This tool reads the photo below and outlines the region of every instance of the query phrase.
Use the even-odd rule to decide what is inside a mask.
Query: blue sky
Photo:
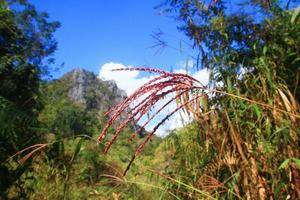
[[[60,29],[54,34],[58,42],[58,49],[55,54],[56,62],[56,67],[65,62],[64,67],[57,72],[52,72],[55,78],[76,67],[81,67],[97,73],[103,64],[110,62],[121,63],[125,65],[140,66],[146,65],[150,67],[156,67],[168,69],[172,66],[176,66],[186,60],[192,53],[187,46],[183,46],[183,52],[171,48],[167,48],[161,53],[155,54],[157,49],[148,48],[155,44],[154,39],[150,36],[153,31],[161,30],[165,33],[162,38],[171,46],[179,49],[179,44],[181,40],[189,41],[183,34],[177,30],[178,23],[169,17],[160,15],[158,11],[153,9],[164,0],[149,0],[145,1],[131,0],[63,0],[30,0],[37,8],[40,11],[45,11],[49,13],[50,19],[60,21],[62,25]]]
[[[180,63],[184,63],[189,57],[196,54],[187,46],[183,45],[182,52],[178,51],[180,41],[187,41],[191,43],[187,37],[181,32],[177,30],[178,22],[171,18],[163,15],[158,15],[159,11],[153,8],[166,0],[83,0],[28,0],[36,6],[39,11],[45,11],[49,13],[51,20],[57,20],[61,22],[62,26],[55,34],[58,44],[58,49],[55,54],[57,68],[61,63],[65,63],[63,68],[56,72],[51,73],[56,78],[76,67],[80,67],[98,73],[100,68],[106,63],[120,63],[124,65],[141,66],[146,65],[150,67],[169,69],[173,67],[181,68]],[[153,39],[150,35],[154,31],[160,29],[165,33],[162,38],[167,42],[169,46],[177,48],[166,48],[161,54],[155,54],[156,49],[148,48],[155,44]],[[227,1],[228,11],[234,13],[237,9],[236,4],[244,1],[240,0]],[[249,12],[247,6],[238,11]]]
[[[36,6],[37,10],[49,12],[50,20],[56,20],[61,22],[62,26],[54,35],[58,43],[58,48],[54,56],[56,63],[53,68],[60,66],[61,62],[66,64],[56,72],[52,71],[53,78],[58,78],[67,72],[78,67],[92,71],[102,79],[107,80],[115,80],[119,88],[123,89],[129,95],[140,86],[150,80],[153,76],[142,74],[138,72],[111,72],[112,68],[135,67],[145,66],[168,70],[172,69],[178,72],[184,72],[187,64],[191,69],[194,61],[189,60],[193,53],[189,46],[183,43],[189,41],[184,34],[177,30],[178,22],[169,17],[160,15],[158,10],[154,10],[154,7],[160,4],[164,0],[149,0],[145,1],[131,0],[59,0],[30,0],[30,2]],[[151,46],[155,45],[155,40],[149,35],[160,30],[165,34],[161,37],[167,42],[168,46],[164,51],[156,54],[157,49],[149,48]],[[160,135],[165,135],[169,129],[177,128],[183,125],[180,114],[177,114],[156,132]],[[190,74],[204,83],[208,83],[208,72],[204,70]],[[175,109],[175,102],[170,108],[163,111],[154,122],[146,127],[147,130],[151,130],[153,126],[164,116],[169,113],[170,109]]]
[[[144,83],[148,81],[150,77],[138,72],[132,73],[125,73],[111,72],[112,68],[135,67],[146,66],[168,70],[172,69],[177,72],[184,72],[186,62],[192,69],[193,61],[188,61],[189,57],[197,55],[187,45],[183,45],[182,51],[179,50],[180,46],[180,41],[189,41],[183,33],[177,30],[178,22],[164,15],[159,15],[159,11],[153,8],[160,4],[165,0],[85,0],[28,0],[36,6],[39,11],[45,11],[49,13],[51,20],[56,20],[61,22],[62,26],[54,35],[58,42],[58,49],[54,56],[56,59],[56,67],[60,66],[61,63],[65,63],[63,68],[60,68],[58,72],[52,72],[53,78],[58,78],[63,74],[73,69],[78,67],[86,69],[98,74],[100,78],[107,80],[115,80],[119,88],[125,90],[128,95]],[[161,53],[155,55],[156,50],[148,47],[155,45],[155,41],[150,35],[160,29],[164,34],[162,37],[171,48],[167,48]],[[241,10],[236,5],[241,0],[234,0],[232,1],[227,1],[228,12],[252,12],[259,14],[253,8],[249,9],[247,5]],[[167,122],[159,131],[161,136],[167,132],[163,129],[171,129],[180,127],[180,115],[176,114],[173,119]],[[193,71],[189,74],[194,77],[204,84],[208,83],[209,72],[204,69],[199,71]],[[166,115],[169,111],[167,110],[161,114]],[[152,124],[147,128],[151,129]]]

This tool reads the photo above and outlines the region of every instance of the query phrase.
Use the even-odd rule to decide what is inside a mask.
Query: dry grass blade
[[[47,143],[43,144],[36,144],[23,149],[19,151],[12,156],[7,159],[8,160],[9,160],[19,155],[28,150],[33,149],[33,150],[20,159],[19,162],[22,163],[24,162],[29,158],[36,152],[48,146],[49,144],[50,146],[50,143]]]
[[[43,149],[49,145],[47,144],[43,144],[45,145],[42,145],[36,148],[27,154],[19,160],[19,163],[22,164],[28,159],[33,156],[34,153],[39,151]]]
[[[215,190],[219,188],[223,188],[223,189],[225,188],[224,184],[213,177],[211,176],[203,175],[205,176],[203,176],[198,180],[200,187],[204,190],[209,192],[210,191],[211,191]]]

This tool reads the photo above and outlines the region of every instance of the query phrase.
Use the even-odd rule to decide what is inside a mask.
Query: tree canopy
[[[25,165],[19,168],[15,168],[4,162],[12,155],[23,148],[35,143],[40,139],[37,129],[39,125],[37,121],[37,116],[38,112],[42,107],[39,96],[39,91],[42,75],[44,75],[47,69],[47,63],[54,61],[49,57],[54,53],[57,44],[53,37],[53,33],[59,26],[59,22],[50,22],[47,13],[41,13],[37,11],[34,6],[25,1],[0,1],[0,96],[0,119],[1,117],[0,126],[0,170],[1,178],[0,189],[1,195],[14,182],[20,177],[25,170],[27,165]]]
[[[161,7],[171,14],[175,19],[179,21],[179,29],[182,31],[193,41],[195,49],[199,49],[198,61],[197,62],[199,66],[222,72],[222,77],[216,77],[216,80],[226,80],[228,76],[236,75],[244,70],[254,70],[254,66],[257,66],[259,57],[263,54],[267,57],[268,62],[272,62],[269,67],[270,74],[275,75],[281,81],[285,81],[288,85],[289,89],[295,94],[299,102],[300,98],[300,92],[298,87],[300,51],[299,22],[295,21],[291,23],[292,10],[297,5],[297,1],[243,1],[230,4],[230,1],[217,1],[195,1],[167,0]]]

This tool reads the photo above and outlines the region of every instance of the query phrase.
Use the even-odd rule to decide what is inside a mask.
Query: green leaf
[[[291,159],[286,159],[279,167],[279,169],[286,169]]]
[[[228,92],[232,93],[232,88],[233,90],[232,85],[232,83],[229,77],[228,76],[226,81],[227,83]]]
[[[299,167],[300,167],[300,159],[294,158],[292,158],[293,162]]]
[[[75,148],[75,150],[71,160],[72,163],[76,158],[80,151],[82,145],[83,139],[82,137],[78,142]]]
[[[255,104],[252,105],[252,106],[256,114],[258,119],[262,118],[261,117],[261,113],[259,107]]]
[[[294,10],[291,20],[291,22],[293,25],[299,16],[300,12],[300,6],[299,6]]]
[[[263,48],[263,55],[266,55],[268,49],[265,45]]]

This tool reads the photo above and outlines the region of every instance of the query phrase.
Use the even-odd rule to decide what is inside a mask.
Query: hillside
[[[100,79],[93,73],[83,69],[77,68],[69,72],[64,75],[59,79],[52,81],[48,85],[50,92],[54,92],[57,96],[66,97],[70,98],[73,102],[83,107],[87,110],[93,110],[104,111],[108,110],[111,106],[115,105],[127,97],[126,92],[118,88],[115,82],[110,80],[108,81],[104,81]]]
[[[98,78],[95,74],[84,69],[77,68],[67,73],[60,78],[49,82],[44,85],[43,94],[44,92],[45,107],[40,116],[46,120],[45,124],[49,124],[48,119],[57,115],[57,121],[62,121],[65,117],[69,119],[68,115],[72,115],[73,121],[64,122],[64,125],[69,125],[75,122],[74,126],[78,129],[83,122],[89,120],[88,124],[94,123],[94,125],[104,123],[106,119],[102,114],[126,98],[127,94],[123,90],[119,89],[113,80],[109,80],[105,81]],[[126,109],[119,119],[119,123],[127,118],[128,109]],[[130,128],[137,128],[139,125],[130,123]],[[142,131],[139,136],[143,136],[147,132]],[[88,119],[77,119],[84,116]],[[72,132],[79,133],[77,129]],[[55,122],[55,119],[51,120]]]
[[[134,153],[135,148],[143,141],[146,133],[138,135],[133,142],[128,142],[128,138],[133,132],[131,127],[125,128],[120,135],[117,142],[105,156],[103,153],[104,143],[98,145],[95,140],[105,123],[105,118],[102,113],[107,110],[125,98],[126,98],[126,93],[118,88],[116,84],[112,81],[105,81],[98,79],[96,75],[86,70],[80,69],[76,69],[55,80],[44,83],[41,91],[43,98],[43,108],[38,118],[42,125],[40,135],[44,138],[43,142],[48,144],[45,153],[37,153],[33,158],[32,169],[32,173],[22,175],[20,180],[26,182],[26,186],[22,188],[30,199],[45,199],[44,194],[52,188],[56,188],[54,193],[47,195],[47,198],[54,199],[63,199],[66,197],[73,199],[95,199],[104,198],[106,193],[113,189],[114,192],[109,195],[110,199],[115,195],[123,193],[122,197],[126,199],[134,196],[137,194],[142,195],[146,192],[134,184],[123,183],[112,178],[108,178],[105,176],[115,176],[122,179],[122,174]],[[137,177],[139,167],[145,167],[150,165],[153,154],[161,139],[157,137],[153,137],[152,142],[148,145],[143,153],[143,158],[136,160],[127,178],[133,177],[141,180],[145,180],[145,175]],[[13,198],[19,193],[18,189],[12,187],[8,192],[9,198]],[[30,193],[31,188],[35,188],[35,193]],[[114,128],[110,128],[110,134],[114,133]],[[44,173],[46,169],[50,173]]]

